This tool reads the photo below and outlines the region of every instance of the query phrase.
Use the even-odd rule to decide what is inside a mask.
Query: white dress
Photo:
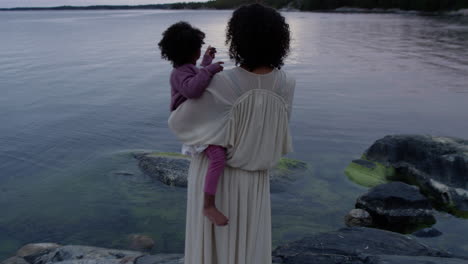
[[[262,75],[251,73],[239,67],[216,74],[206,91],[201,98],[187,101],[174,111],[169,118],[169,127],[183,143],[191,145],[219,145],[227,148],[227,166],[219,180],[216,198],[216,205],[229,219],[229,225],[222,227],[215,226],[202,214],[204,181],[209,161],[203,153],[197,155],[192,159],[189,171],[188,186],[185,255],[185,264],[271,264],[271,223],[270,192],[268,170],[274,166],[282,156],[292,150],[291,139],[288,125],[295,85],[295,81],[282,70],[274,70],[270,73]]]

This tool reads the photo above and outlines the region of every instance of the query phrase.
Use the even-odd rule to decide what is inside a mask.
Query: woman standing
[[[282,156],[292,150],[291,141],[288,124],[295,85],[295,81],[280,69],[289,50],[290,38],[289,26],[277,11],[259,4],[254,4],[237,8],[227,25],[227,41],[230,57],[240,66],[217,74],[201,98],[187,101],[171,114],[168,125],[183,143],[191,145],[209,144],[222,146],[227,149],[227,165],[218,184],[216,203],[221,211],[229,218],[229,224],[224,227],[216,227],[202,215],[204,182],[209,159],[202,153],[193,158],[189,169],[185,256],[185,264],[271,264],[271,220],[269,174],[268,170],[274,166]]]

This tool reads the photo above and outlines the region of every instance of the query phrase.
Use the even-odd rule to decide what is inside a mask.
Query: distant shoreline
[[[161,4],[141,5],[137,5],[133,6],[129,5],[106,5],[84,6],[67,6],[45,7],[24,7],[4,8],[0,8],[0,11],[49,11],[72,10],[144,10],[167,9],[176,9],[174,5],[181,5],[178,3],[174,4]]]
[[[215,1],[208,1],[206,2],[184,2],[160,4],[136,5],[103,5],[81,6],[66,6],[44,7],[26,7],[0,8],[0,11],[87,11],[85,10],[93,11],[124,10],[233,10],[238,6],[217,6]],[[354,13],[383,14],[408,14],[433,15],[468,16],[468,9],[443,10],[435,11],[411,10],[406,10],[395,8],[368,8],[346,7],[341,7],[330,9],[300,9],[289,6],[285,6],[277,9],[281,11],[314,12],[335,13]]]

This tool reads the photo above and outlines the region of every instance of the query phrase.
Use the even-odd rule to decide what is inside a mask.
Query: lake
[[[185,190],[166,186],[151,180],[140,172],[132,155],[135,151],[179,151],[180,145],[167,128],[170,97],[169,77],[171,65],[161,59],[157,45],[163,30],[176,21],[185,20],[202,29],[207,35],[205,42],[218,48],[218,59],[225,61],[226,68],[235,67],[228,57],[224,42],[225,26],[232,11],[44,11],[40,12],[0,12],[0,260],[10,256],[23,244],[31,242],[50,242],[124,248],[128,234],[143,233],[151,235],[157,241],[153,252],[183,252],[185,220]],[[468,17],[420,16],[400,14],[351,14],[286,12],[293,33],[292,51],[283,68],[297,78],[297,84],[291,125],[296,151],[288,156],[309,163],[309,172],[286,192],[272,195],[273,233],[273,246],[317,232],[334,230],[344,226],[343,217],[354,205],[355,199],[367,189],[349,181],[343,173],[346,166],[376,140],[388,134],[405,133],[429,134],[468,138]],[[443,232],[443,236],[421,240],[426,244],[443,248],[455,253],[468,254],[468,220],[438,212],[436,228]]]

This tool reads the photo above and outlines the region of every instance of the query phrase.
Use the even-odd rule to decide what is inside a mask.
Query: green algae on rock
[[[358,184],[367,187],[372,187],[388,182],[390,178],[395,175],[395,171],[393,167],[388,167],[384,165],[377,162],[373,162],[366,160],[364,156],[361,159],[353,160],[349,166],[344,170],[349,179]]]
[[[468,218],[468,140],[448,137],[439,137],[423,135],[391,135],[378,140],[367,149],[362,159],[354,161],[346,168],[345,172],[351,180],[363,186],[370,187],[389,181],[399,181],[418,186],[421,192],[430,199],[435,208],[439,209],[460,217]]]

